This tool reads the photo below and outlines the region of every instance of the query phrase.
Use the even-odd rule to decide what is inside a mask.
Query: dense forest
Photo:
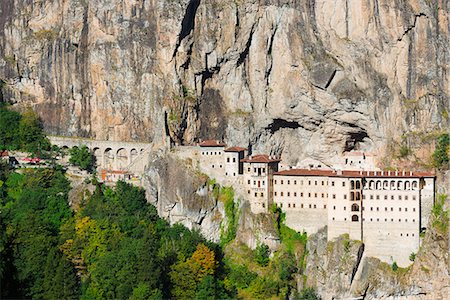
[[[56,164],[51,167],[14,169],[7,161],[0,161],[0,298],[5,299],[29,298],[38,299],[218,299],[244,298],[261,299],[271,298],[280,299],[290,296],[299,299],[319,299],[311,288],[297,293],[297,279],[304,264],[306,235],[297,233],[284,225],[282,212],[274,210],[275,223],[282,240],[280,250],[271,254],[268,247],[261,243],[255,251],[235,241],[237,216],[232,188],[221,188],[212,182],[212,189],[218,200],[224,202],[229,224],[223,231],[221,244],[215,244],[206,240],[198,232],[189,230],[180,224],[171,225],[159,217],[154,206],[146,202],[144,190],[120,181],[113,188],[102,185],[92,178],[93,192],[85,191],[75,209],[69,203],[70,182],[61,166]],[[1,148],[33,152],[50,151],[51,147],[42,132],[39,121],[31,111],[22,114],[0,107],[0,124],[10,124],[0,130]]]

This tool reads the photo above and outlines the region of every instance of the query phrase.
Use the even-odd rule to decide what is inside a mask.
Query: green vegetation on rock
[[[448,150],[449,152],[450,141],[450,137],[448,133],[447,133],[440,135],[437,140],[437,143],[435,151],[433,154],[433,160],[435,167],[440,168],[444,168],[448,167],[449,159]]]

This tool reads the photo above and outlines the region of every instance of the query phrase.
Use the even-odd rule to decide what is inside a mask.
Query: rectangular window
[[[409,211],[407,210],[409,209],[405,208],[405,212]]]
[[[316,194],[315,192],[314,197],[317,198],[317,193]]]
[[[394,195],[392,195],[391,198],[391,200],[394,200]]]
[[[373,211],[373,207],[370,207],[370,210]]]
[[[322,192],[321,197],[324,198],[325,196],[324,192],[323,194]]]
[[[310,203],[309,206],[310,210],[312,207],[312,205]]]
[[[266,169],[264,168],[262,168],[262,173],[265,173],[266,171]]]
[[[345,212],[346,208],[344,205],[344,210]]]
[[[327,206],[325,205],[323,207],[325,210]]]
[[[289,181],[288,179],[287,184],[290,185],[290,180]]]
[[[257,193],[255,191],[254,196],[257,197]]]
[[[298,181],[294,180],[294,185],[297,185],[297,182]]]
[[[370,200],[373,200],[373,195],[370,195]]]
[[[250,190],[248,190],[248,194],[250,194]]]
[[[283,180],[282,181],[281,179],[280,184],[283,185]]]
[[[402,200],[402,196],[400,194],[398,197],[399,200]]]
[[[324,180],[323,182],[322,180],[322,186],[326,185],[325,184]]]
[[[288,208],[292,207],[291,206],[290,202],[289,204],[288,202]]]
[[[379,211],[379,207],[377,207],[376,210]]]
[[[393,211],[393,207],[391,207],[391,211]]]
[[[229,163],[230,162],[230,158],[228,156],[227,158],[227,162]]]
[[[315,185],[317,186],[317,181],[315,181]]]
[[[277,184],[277,180],[274,180],[274,183]]]
[[[274,195],[275,196],[277,196],[277,192],[275,190]]]
[[[416,210],[416,208],[413,208],[413,212],[417,211]]]
[[[304,208],[304,206],[305,205],[301,204],[301,208]]]
[[[233,162],[236,162],[236,158],[233,158]]]
[[[347,196],[348,195],[344,194],[344,199],[347,199]]]
[[[248,172],[251,172],[251,169],[252,168],[248,167]]]
[[[333,210],[336,210],[336,206],[333,206]]]
[[[264,197],[264,193],[261,192],[260,195],[260,197]]]
[[[333,180],[331,183],[331,186],[334,186],[335,184],[335,182]]]
[[[412,200],[416,200],[416,196],[412,196]]]
[[[336,194],[333,194],[332,197],[334,199],[336,199]]]
[[[384,197],[384,200],[387,200],[388,198],[388,196],[386,194]]]
[[[345,182],[342,182],[342,186],[345,187]]]
[[[408,200],[408,196],[405,196],[405,200]]]
[[[376,200],[380,200],[380,196],[378,195],[376,195]]]
[[[314,204],[314,210],[316,208],[316,204]]]
[[[287,192],[287,196],[290,197],[290,192]]]
[[[303,192],[301,192],[300,195],[300,197],[303,197]]]
[[[251,180],[248,180],[248,184],[250,185],[251,184]]]
[[[297,207],[296,206],[295,202],[294,204],[293,202],[293,208]]]
[[[308,197],[310,198],[311,197],[311,193],[308,193]]]
[[[297,197],[297,194],[298,193],[294,192],[294,197]]]
[[[283,192],[279,193],[282,195],[280,196],[283,196]]]

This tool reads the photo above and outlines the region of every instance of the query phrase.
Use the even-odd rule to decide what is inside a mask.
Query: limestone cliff
[[[308,255],[305,273],[308,285],[316,287],[323,299],[345,299],[362,297],[368,299],[446,299],[450,293],[450,268],[449,253],[450,233],[447,220],[446,231],[440,230],[433,225],[436,218],[432,217],[420,249],[412,265],[407,268],[394,270],[391,266],[375,258],[364,256],[364,248],[360,242],[350,240],[345,236],[341,236],[337,240],[327,243],[326,230],[322,230],[308,239]]]
[[[243,0],[236,1],[205,0],[6,0],[0,2],[0,76],[3,96],[20,107],[31,105],[38,111],[49,133],[94,137],[100,139],[153,141],[156,145],[165,144],[167,134],[175,142],[188,144],[200,138],[224,138],[228,143],[243,145],[254,144],[253,150],[281,154],[286,161],[293,162],[306,156],[327,160],[346,149],[356,148],[378,150],[408,132],[430,132],[448,128],[449,94],[449,6],[446,0],[376,0],[360,1],[338,0]]]

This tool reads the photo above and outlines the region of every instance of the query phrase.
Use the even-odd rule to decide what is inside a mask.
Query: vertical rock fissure
[[[198,8],[200,4],[200,0],[191,0],[187,6],[181,25],[181,29],[178,38],[177,44],[176,44],[174,52],[173,57],[175,57],[177,53],[182,40],[185,38],[194,30],[195,26],[195,18],[197,11]]]

